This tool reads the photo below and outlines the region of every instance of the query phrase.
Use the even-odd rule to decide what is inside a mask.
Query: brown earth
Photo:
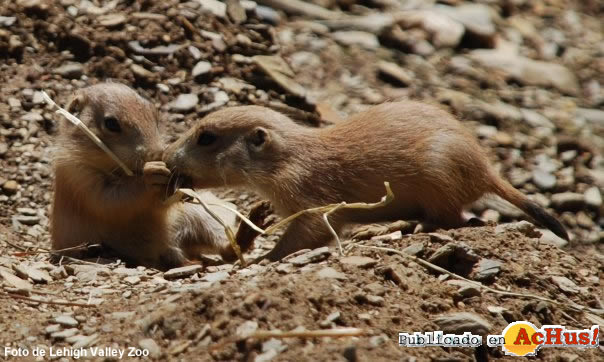
[[[470,313],[470,330],[499,335],[510,322],[523,319],[536,325],[557,324],[576,330],[604,324],[604,208],[601,197],[604,187],[604,91],[604,39],[602,31],[602,5],[595,1],[477,1],[488,10],[436,30],[414,20],[418,13],[406,13],[393,25],[371,20],[372,28],[336,29],[336,25],[261,7],[244,11],[230,0],[225,17],[205,10],[212,1],[81,1],[19,0],[0,4],[0,247],[0,341],[3,346],[28,350],[84,347],[147,348],[152,360],[234,360],[259,361],[338,360],[418,360],[451,361],[508,359],[499,348],[398,347],[398,332],[442,330],[445,318],[461,312]],[[539,235],[528,224],[516,223],[503,230],[495,225],[518,220],[522,216],[500,202],[488,201],[472,206],[473,214],[486,220],[488,225],[431,233],[413,233],[415,223],[361,226],[344,238],[346,258],[333,249],[298,254],[282,262],[241,267],[237,265],[206,266],[177,279],[155,270],[123,265],[115,259],[56,265],[49,262],[48,218],[52,187],[52,144],[57,116],[39,100],[39,90],[45,90],[60,104],[65,104],[76,89],[107,79],[127,83],[154,101],[161,109],[168,139],[174,139],[198,118],[219,107],[240,104],[267,104],[310,126],[324,126],[370,105],[391,99],[410,98],[445,104],[473,129],[505,177],[560,218],[573,236],[567,245],[551,245],[561,240]],[[315,4],[346,15],[398,14],[413,7],[413,1],[315,0]],[[327,330],[344,327],[359,328],[362,336],[268,339],[248,337],[255,331]],[[586,349],[542,348],[535,358],[550,361],[601,361],[604,347]],[[460,282],[458,278],[429,268],[411,257],[363,246],[388,248],[412,254],[496,290],[534,296],[509,296]],[[281,78],[268,76],[258,55],[282,57],[294,72]],[[219,194],[246,209],[259,198],[245,190],[218,190]],[[487,53],[492,48],[517,50],[506,54],[514,66],[502,69],[485,65],[503,57]],[[183,111],[169,104],[184,93],[198,94],[198,103]],[[441,1],[424,5],[432,20],[443,3],[461,8],[473,2]],[[277,237],[260,238],[247,260],[270,249]],[[455,26],[465,29],[463,36],[444,45],[440,39],[452,33]],[[193,78],[192,72],[199,60],[211,63],[210,70]],[[519,75],[515,73],[528,58],[543,62]],[[6,356],[2,347],[0,355],[9,360],[31,360],[35,358]]]

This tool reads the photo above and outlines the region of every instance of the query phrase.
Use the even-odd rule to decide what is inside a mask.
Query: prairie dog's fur
[[[160,134],[158,113],[154,106],[127,86],[116,83],[103,83],[79,90],[67,108],[78,116],[136,175],[128,177],[107,154],[96,145],[80,130],[66,120],[62,120],[55,145],[54,164],[55,178],[51,225],[52,250],[60,250],[84,244],[104,244],[125,259],[137,264],[164,269],[182,265],[189,259],[198,258],[200,252],[228,253],[229,245],[221,226],[199,206],[176,204],[168,207],[164,204],[170,172],[160,160],[164,147]],[[78,251],[64,251],[65,255],[80,256]]]
[[[462,208],[488,193],[496,194],[509,201],[561,237],[568,239],[565,229],[556,219],[504,180],[492,169],[484,152],[476,140],[452,115],[436,106],[410,101],[381,104],[328,128],[314,129],[298,125],[284,115],[264,107],[252,106],[228,108],[208,115],[167,150],[164,159],[167,165],[191,176],[195,187],[236,186],[250,187],[272,201],[278,214],[286,216],[303,209],[339,202],[376,202],[385,194],[383,182],[389,180],[396,199],[384,208],[369,210],[340,210],[330,220],[336,231],[350,223],[416,218],[446,228],[463,226]],[[302,248],[315,248],[326,244],[332,239],[320,215],[310,215],[294,220],[274,249],[264,257],[275,261]]]

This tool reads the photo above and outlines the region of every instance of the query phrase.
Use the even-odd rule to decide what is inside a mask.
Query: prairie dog
[[[314,129],[298,125],[286,116],[264,107],[250,106],[228,108],[208,115],[166,150],[164,160],[168,166],[191,177],[195,187],[244,186],[254,189],[273,203],[277,213],[286,216],[303,209],[339,202],[376,202],[385,194],[383,182],[389,180],[396,199],[384,208],[369,210],[340,210],[329,221],[337,232],[349,223],[374,222],[401,219],[417,219],[446,228],[463,226],[462,208],[488,193],[499,195],[563,238],[569,239],[565,229],[555,218],[500,177],[489,164],[485,153],[476,140],[452,115],[436,106],[410,101],[380,104],[328,128]],[[331,240],[331,235],[318,214],[304,216],[293,221],[273,250],[263,257],[276,261],[300,249],[324,246]]]
[[[198,205],[176,204],[169,206],[162,204],[167,192],[170,172],[160,160],[164,147],[159,128],[159,115],[155,107],[129,87],[116,83],[103,83],[80,90],[66,108],[76,114],[136,175],[126,176],[112,159],[75,126],[65,120],[60,123],[58,137],[55,144],[54,165],[55,177],[51,224],[52,250],[60,250],[73,247],[86,243],[105,245],[127,260],[137,264],[164,269],[183,265],[189,259],[198,258],[200,252],[213,252],[230,255],[230,247],[222,227]],[[66,255],[79,256],[78,251],[64,251]]]

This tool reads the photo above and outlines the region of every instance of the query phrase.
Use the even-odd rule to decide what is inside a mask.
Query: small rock
[[[132,73],[139,79],[141,79],[149,83],[153,83],[157,82],[159,78],[158,75],[137,64],[132,64],[130,68],[131,68]]]
[[[591,207],[598,209],[600,208],[603,202],[601,193],[598,187],[594,186],[586,190],[584,194],[584,199],[586,204]]]
[[[431,263],[447,268],[451,267],[453,264],[468,263],[476,263],[480,258],[470,247],[462,243],[449,243],[437,249],[428,260]]]
[[[93,345],[97,342],[98,338],[98,334],[95,333],[89,336],[82,336],[74,341],[72,348],[77,349],[81,348],[85,348]]]
[[[201,281],[205,281],[213,283],[228,279],[229,275],[229,271],[217,271],[219,272],[209,273],[204,275],[201,279]]]
[[[71,62],[73,63],[68,63],[62,66],[55,69],[54,73],[59,75],[67,79],[79,79],[83,75],[84,69],[82,63],[75,63]]]
[[[360,46],[364,48],[369,50],[373,50],[379,47],[379,42],[376,35],[367,32],[359,31],[336,31],[331,34],[334,40],[344,45],[349,46],[355,45]]]
[[[60,331],[62,329],[60,325],[58,324],[51,324],[45,328],[45,332],[48,336],[49,335],[56,332]]]
[[[215,0],[196,0],[201,6],[201,10],[207,11],[220,18],[226,18],[227,10],[227,5],[221,1]]]
[[[8,104],[11,109],[20,109],[22,105],[21,104],[20,100],[14,97],[9,97],[8,100]]]
[[[563,276],[552,276],[551,278],[552,282],[558,286],[558,288],[564,292],[571,294],[577,294],[580,290],[580,288],[571,280]]]
[[[16,21],[16,17],[12,17],[0,16],[0,26],[7,27],[11,27]]]
[[[271,24],[276,25],[280,23],[281,21],[281,15],[276,11],[270,7],[267,6],[257,5],[255,9],[255,13],[257,17],[261,20]]]
[[[328,258],[331,254],[328,247],[322,247],[310,251],[287,260],[287,262],[299,267],[311,263],[316,263],[324,260]]]
[[[105,14],[107,15],[102,15],[98,17],[97,16],[97,20],[101,26],[103,26],[109,28],[117,27],[125,23],[127,19],[125,15],[121,14]]]
[[[560,248],[562,248],[568,245],[568,241],[565,240],[560,237],[549,230],[547,229],[539,229],[539,232],[541,232],[541,236],[539,237],[539,241],[546,244],[554,245]]]
[[[410,86],[413,82],[413,78],[412,74],[395,63],[391,62],[383,61],[379,61],[377,65],[378,71],[385,79],[392,82],[396,85],[403,86]]]
[[[465,31],[463,25],[458,21],[453,19],[447,14],[430,10],[420,10],[416,11],[409,11],[409,14],[402,20],[405,28],[416,27],[420,27],[430,34],[430,41],[435,47],[440,48],[446,47],[455,48],[460,42]]]
[[[192,74],[193,78],[199,81],[205,79],[207,79],[209,74],[211,73],[212,65],[210,62],[204,61],[199,61],[194,67],[192,71]]]
[[[358,256],[354,255],[356,256],[350,256],[341,258],[340,261],[342,264],[347,265],[355,266],[361,268],[369,268],[374,266],[377,264],[377,260],[374,259],[369,257],[362,256]]]
[[[172,111],[182,113],[187,113],[193,110],[197,105],[199,101],[198,95],[189,93],[190,94],[181,94],[173,101],[168,104],[168,108]]]
[[[539,169],[533,170],[532,177],[533,183],[540,189],[544,191],[550,190],[555,187],[557,181],[556,177],[552,174]]]
[[[288,274],[294,271],[294,268],[292,264],[290,263],[281,263],[274,269],[278,272],[282,274]]]
[[[411,245],[410,245],[402,250],[403,253],[414,256],[420,255],[424,251],[424,247],[423,243],[415,243]]]
[[[13,268],[18,276],[24,279],[30,279],[36,283],[49,283],[53,281],[52,277],[45,270],[41,270],[33,267],[22,264],[17,265],[13,265]]]
[[[29,112],[19,118],[22,120],[29,123],[36,122],[41,122],[45,119],[44,118],[41,114],[34,112]]]
[[[256,331],[258,328],[258,324],[257,322],[252,320],[248,320],[237,327],[236,331],[236,335],[240,338],[246,338]]]
[[[13,220],[21,224],[30,226],[37,225],[40,221],[40,217],[36,216],[31,216],[17,215],[13,217]]]
[[[302,98],[306,98],[306,89],[294,80],[295,74],[284,60],[279,56],[263,56],[259,55],[252,58],[254,63],[277,83],[281,87],[295,96]]]
[[[501,261],[492,259],[483,259],[478,262],[475,268],[475,272],[474,279],[480,281],[486,281],[491,279],[497,275],[501,271],[501,267],[503,264]]]
[[[347,280],[349,278],[343,273],[339,272],[333,268],[331,267],[324,267],[316,273],[319,278],[324,279],[326,279]]]
[[[494,230],[495,234],[502,234],[510,232],[518,232],[530,238],[535,238],[541,236],[539,231],[537,231],[535,225],[525,220],[517,222],[497,225]]]
[[[493,50],[489,49],[478,49],[470,52],[470,57],[488,68],[493,68],[499,70],[509,78],[526,85],[545,86],[552,86],[567,94],[574,95],[579,92],[579,84],[577,79],[573,73],[563,65],[532,60],[518,55],[506,50],[497,49]]]
[[[226,0],[227,9],[227,13],[230,19],[236,24],[241,24],[247,20],[247,16],[245,8],[242,5],[239,0]]]
[[[390,339],[387,335],[383,334],[379,335],[370,337],[369,342],[372,347],[377,347],[386,343],[390,341]]]
[[[200,265],[189,265],[181,267],[172,269],[165,272],[163,276],[166,280],[186,278],[202,270],[204,266]]]
[[[455,7],[442,5],[434,7],[435,9],[449,16],[453,19],[460,22],[465,27],[465,31],[479,38],[487,45],[491,44],[496,33],[496,29],[491,15],[492,11],[489,6],[482,4],[463,4]]]
[[[333,325],[331,324],[334,323],[340,319],[341,317],[341,312],[340,314],[339,310],[328,315],[323,321],[319,322],[320,327],[323,328],[329,328]]]
[[[19,184],[16,181],[12,180],[8,180],[10,181],[6,181],[2,186],[2,188],[5,194],[8,195],[12,195],[16,194],[19,188]]]
[[[586,207],[586,202],[584,194],[575,193],[571,192],[565,192],[551,195],[552,206],[558,210],[568,211],[566,210],[575,211],[580,210]]]
[[[470,312],[462,312],[440,316],[432,321],[446,334],[448,333],[455,334],[462,334],[465,332],[470,332],[473,334],[485,335],[490,331],[491,327],[490,323],[478,315]]]
[[[135,285],[138,284],[141,280],[139,276],[128,276],[123,279],[125,282],[131,285]]]
[[[26,280],[21,279],[13,274],[7,269],[3,267],[0,267],[0,280],[4,280],[8,285],[12,286],[17,289],[27,291],[33,288],[31,284]]]
[[[544,127],[550,129],[554,129],[555,127],[553,123],[546,117],[540,113],[530,109],[525,109],[523,108],[519,110],[522,116],[523,120],[531,126],[535,128],[540,127]]]
[[[149,353],[149,357],[153,358],[157,358],[161,356],[161,349],[157,343],[151,338],[147,338],[139,341],[139,346],[140,348],[148,351]]]
[[[54,322],[67,327],[76,327],[80,324],[79,323],[76,319],[70,316],[66,315],[62,315],[57,317],[54,319]]]

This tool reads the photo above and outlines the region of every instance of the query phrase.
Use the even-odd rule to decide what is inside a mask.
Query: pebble
[[[440,48],[447,47],[454,48],[458,46],[464,33],[464,26],[459,21],[455,20],[445,12],[441,11],[425,10],[410,11],[403,21],[405,27],[421,26],[424,30],[430,34],[430,40],[435,47]],[[435,10],[440,10],[443,8],[435,8]]]
[[[182,113],[187,113],[193,110],[197,105],[199,101],[198,95],[189,93],[190,94],[179,94],[177,98],[173,101],[168,104],[168,108],[172,111]]]
[[[13,274],[6,268],[0,267],[0,280],[4,280],[7,284],[11,285],[19,290],[30,290],[34,287],[29,282],[18,277]]]
[[[235,334],[240,338],[246,338],[255,332],[258,328],[258,324],[257,322],[252,320],[248,320],[243,323],[237,327],[236,332]]]
[[[77,328],[71,328],[65,330],[59,331],[51,334],[50,336],[52,339],[59,340],[63,340],[67,338],[71,337],[80,332]]]
[[[333,279],[340,280],[344,281],[349,279],[348,278],[344,273],[339,272],[333,268],[331,267],[324,267],[316,273],[319,278],[324,279]],[[286,264],[280,264],[283,265],[288,265]]]
[[[362,47],[366,49],[371,50],[375,49],[379,47],[379,43],[378,39],[376,35],[371,33],[360,31],[356,31],[353,30],[349,31],[337,31],[332,33],[331,35],[333,39],[342,44],[348,46],[352,46],[354,45]]]
[[[105,14],[107,15],[102,15],[97,18],[97,20],[101,26],[108,27],[106,28],[111,28],[119,26],[125,23],[127,20],[126,16],[122,14]]]
[[[470,58],[480,63],[486,67],[496,69],[506,75],[507,77],[525,85],[544,86],[553,86],[562,92],[573,96],[579,92],[579,84],[577,79],[573,73],[564,66],[559,64],[537,61],[518,55],[506,50],[477,49],[470,52]]]
[[[16,17],[14,17],[0,16],[0,26],[7,27],[11,27],[16,21]]]
[[[379,61],[377,65],[378,71],[386,79],[398,86],[410,86],[413,82],[413,78],[412,74],[395,63],[386,61]]]
[[[584,192],[584,198],[586,205],[587,205],[596,209],[600,208],[603,202],[602,196],[600,191],[598,187],[594,186],[589,188]]]
[[[445,334],[449,333],[454,334],[462,334],[465,332],[470,332],[473,334],[483,335],[488,333],[491,329],[490,323],[477,314],[468,312],[461,312],[440,316],[432,320]]]
[[[227,8],[227,13],[230,19],[236,24],[240,24],[246,21],[247,19],[246,9],[243,6],[239,0],[226,0]]]
[[[316,263],[324,260],[328,258],[331,254],[328,247],[322,247],[304,253],[287,260],[287,262],[299,267],[311,263]]]
[[[492,13],[489,6],[482,4],[463,4],[453,7],[444,5],[436,6],[434,9],[449,16],[453,19],[460,22],[465,27],[465,31],[473,35],[482,39],[484,43],[491,44],[496,33],[496,29],[491,15]],[[454,33],[458,31],[457,29],[451,29]]]
[[[157,74],[144,68],[144,67],[137,64],[132,64],[130,68],[133,73],[137,78],[142,79],[150,83],[154,83],[158,81],[159,77]]]
[[[196,0],[201,6],[201,10],[207,11],[220,18],[226,18],[227,10],[227,5],[221,1],[215,0]]]
[[[204,281],[212,283],[217,282],[228,279],[230,275],[228,271],[217,271],[219,272],[208,273],[204,275],[201,279],[201,281]]]
[[[135,285],[139,283],[141,280],[142,279],[138,276],[128,276],[123,279],[125,282],[131,285]]]
[[[278,12],[271,8],[266,6],[261,5],[257,5],[255,9],[255,13],[258,18],[263,21],[271,24],[276,25],[280,23],[282,19],[281,20],[281,16]]]
[[[540,233],[541,231],[541,236],[539,237],[539,241],[547,244],[554,245],[561,248],[566,246],[568,243],[568,241],[558,236],[551,231],[547,229],[539,229]]]
[[[19,188],[19,184],[16,181],[12,180],[8,180],[10,181],[6,181],[2,186],[2,188],[5,194],[8,195],[12,195],[16,194]]]
[[[422,243],[414,243],[403,249],[402,252],[407,254],[410,255],[416,256],[424,252],[424,244]]]
[[[437,249],[430,257],[428,261],[432,263],[446,268],[451,266],[451,264],[474,263],[480,259],[478,255],[468,246],[462,243],[449,243]]]
[[[341,258],[340,261],[343,265],[348,265],[355,266],[361,268],[370,268],[376,265],[378,261],[374,259],[369,257],[362,256],[358,256],[354,255],[355,256],[349,256]]]
[[[540,233],[536,229],[535,225],[527,221],[522,221],[516,222],[497,225],[494,231],[496,235],[501,234],[512,232],[518,232],[530,238],[535,238],[540,236]]]
[[[202,265],[189,265],[181,267],[177,268],[174,268],[167,271],[163,274],[164,279],[168,280],[185,278],[197,273],[204,269]]]
[[[149,357],[154,358],[159,358],[161,355],[161,349],[157,343],[151,338],[147,338],[139,341],[139,346],[140,348],[148,351],[149,353]]]
[[[80,63],[75,63],[71,62],[61,66],[55,69],[54,73],[68,79],[78,79],[82,76],[84,72],[84,66]]]
[[[72,327],[76,327],[80,324],[79,323],[76,319],[70,316],[66,315],[62,315],[57,317],[54,319],[54,322],[63,326]]]
[[[562,276],[552,276],[551,278],[552,282],[558,286],[558,288],[564,292],[571,294],[577,294],[580,290],[580,289],[576,284],[576,283],[566,277]]]
[[[475,267],[475,272],[474,279],[480,281],[486,281],[490,280],[496,276],[501,270],[503,264],[501,261],[492,259],[481,259]]]
[[[264,72],[276,82],[280,86],[287,91],[296,96],[302,98],[306,98],[306,89],[294,80],[295,74],[284,60],[279,56],[267,56],[257,55],[252,58],[253,62]]]
[[[535,169],[532,174],[532,180],[535,185],[541,190],[545,191],[553,189],[556,185],[557,181],[556,176],[548,172],[544,171],[540,169]]]
[[[194,67],[192,71],[192,75],[197,81],[202,80],[202,78],[206,78],[206,76],[210,74],[212,68],[212,64],[210,62],[204,61],[199,61]]]
[[[47,271],[39,269],[27,265],[21,264],[13,265],[13,268],[18,276],[24,279],[31,279],[35,283],[49,283],[53,281],[52,277],[51,277]]]
[[[565,211],[569,210],[574,211],[582,209],[586,206],[586,202],[584,194],[569,192],[565,192],[551,195],[552,206],[558,210],[561,210]]]

